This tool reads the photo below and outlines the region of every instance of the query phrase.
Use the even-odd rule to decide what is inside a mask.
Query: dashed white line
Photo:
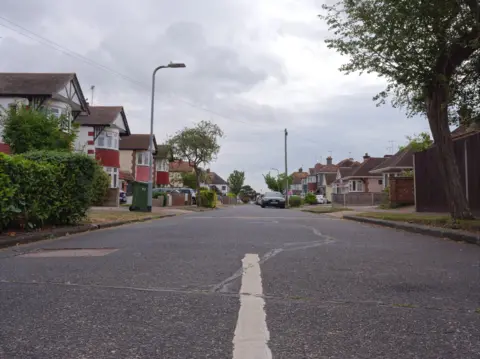
[[[233,359],[272,359],[272,354],[268,344],[270,337],[266,321],[265,302],[263,298],[263,292],[260,265],[260,259],[258,254],[246,254],[242,262],[243,272],[240,293],[240,307],[233,343]]]

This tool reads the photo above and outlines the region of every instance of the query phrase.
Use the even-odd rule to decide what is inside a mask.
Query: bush
[[[101,206],[105,201],[107,196],[111,181],[110,177],[103,169],[98,163],[97,165],[94,174],[92,186],[92,205]]]
[[[226,195],[230,198],[234,198],[234,199],[238,197],[233,193],[230,192]]]
[[[167,193],[157,191],[153,193],[152,198],[155,199],[163,198],[162,205],[164,208],[167,204]]]
[[[211,208],[216,208],[217,196],[217,194],[215,190],[210,190],[202,189],[200,192],[200,204],[202,207]]]
[[[306,202],[304,203],[310,204],[312,205],[317,203],[317,201],[316,196],[312,193],[307,193],[304,200]]]
[[[94,193],[93,188],[96,172],[98,165],[94,159],[84,154],[64,152],[43,151],[27,152],[21,156],[25,158],[41,164],[48,164],[52,165],[58,169],[56,182],[50,186],[46,185],[50,192],[57,187],[56,202],[56,213],[52,213],[51,222],[55,224],[68,224],[77,223],[86,216],[86,212],[93,202],[93,197]],[[40,184],[43,180],[40,176],[37,180]]]
[[[289,203],[290,207],[300,207],[302,203],[302,200],[300,196],[290,196],[289,199]]]

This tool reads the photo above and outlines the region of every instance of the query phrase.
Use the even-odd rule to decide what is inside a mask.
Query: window
[[[156,164],[157,169],[156,170],[160,172],[169,172],[169,165],[167,160],[163,159],[157,159]]]
[[[378,180],[378,184],[381,185],[383,185],[383,180]]]
[[[149,151],[145,151],[141,152],[137,152],[136,156],[137,160],[137,165],[141,165],[148,166],[150,163],[149,159],[151,158],[151,155]]]
[[[221,190],[222,188],[222,191],[224,191],[226,190],[226,186],[222,186]]]
[[[108,167],[104,167],[104,171],[109,175],[110,179],[110,188],[118,188],[119,184],[118,177],[118,168]]]
[[[354,180],[349,182],[349,191],[352,192],[363,192],[363,182],[360,180]]]
[[[96,147],[108,149],[118,150],[119,146],[119,136],[118,132],[104,130],[99,133],[97,133],[96,143]]]

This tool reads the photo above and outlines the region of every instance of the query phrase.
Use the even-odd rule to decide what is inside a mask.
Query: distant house
[[[155,135],[153,138],[153,144],[154,152],[152,155],[149,150],[150,136],[149,134],[132,134],[129,136],[122,138],[119,145],[120,153],[120,159],[121,179],[125,182],[130,182],[132,179],[136,181],[145,182],[149,182],[149,168],[151,161],[153,161],[156,154],[157,145]],[[155,165],[154,168],[154,172],[151,179],[155,184]]]
[[[89,113],[84,113],[77,117],[74,122],[80,125],[75,143],[75,147],[76,151],[83,152],[93,156],[101,163],[104,169],[109,175],[111,179],[110,188],[122,188],[120,178],[120,154],[119,145],[122,140],[131,134],[123,107],[119,106],[89,106]]]
[[[193,165],[186,161],[180,160],[176,160],[169,163],[169,178],[170,186],[173,187],[179,188],[184,186],[183,181],[183,174],[188,173],[194,173]]]
[[[310,193],[316,193],[317,187],[317,179],[315,171],[315,168],[309,168],[309,174],[307,178],[307,192]]]
[[[389,178],[394,177],[400,176],[407,171],[413,171],[413,160],[415,151],[410,147],[405,147],[392,156],[385,156],[385,160],[379,165],[370,171],[373,174],[377,174],[382,176],[382,188],[384,189],[389,186]]]
[[[376,193],[382,192],[383,188],[383,182],[382,175],[373,173],[371,171],[382,163],[386,159],[383,157],[371,157],[367,154],[365,154],[363,163],[361,163],[358,167],[340,168],[337,173],[337,177],[335,185],[336,193],[349,193],[353,192]]]
[[[301,168],[300,168],[298,172],[293,172],[291,176],[292,178],[292,184],[290,185],[290,189],[293,195],[302,195],[300,194],[307,192],[305,191],[304,190],[304,186],[303,181],[307,178],[309,174],[307,172],[303,172]]]
[[[224,179],[214,172],[211,172],[209,168],[206,171],[206,178],[205,183],[209,188],[214,189],[216,188],[219,191],[224,195],[225,195],[229,192],[229,188],[228,183]]]
[[[56,116],[64,115],[71,122],[82,113],[89,113],[89,106],[84,96],[79,82],[75,73],[0,73],[0,111],[5,110],[12,106],[22,105],[37,109],[42,108],[46,109]],[[3,142],[2,135],[3,129],[0,124],[0,152],[10,153],[10,149],[8,145]]]
[[[327,176],[336,174],[339,167],[331,162],[333,161],[331,156],[327,157],[327,161],[326,165],[318,163],[314,166],[315,171],[316,181],[316,193],[321,194],[327,197]],[[329,176],[330,180],[332,176]]]

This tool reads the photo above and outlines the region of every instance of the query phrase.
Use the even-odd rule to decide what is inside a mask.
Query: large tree
[[[229,185],[230,191],[232,193],[238,196],[244,184],[245,178],[245,172],[236,170],[234,170],[229,176],[227,181]]]
[[[188,161],[194,169],[196,177],[197,201],[197,205],[201,205],[200,185],[203,174],[201,166],[206,165],[216,158],[220,150],[219,139],[223,136],[223,132],[219,126],[208,121],[201,121],[193,127],[187,127],[177,132],[168,142],[173,158]]]
[[[461,178],[454,154],[449,125],[461,118],[464,122],[477,119],[480,112],[480,6],[478,0],[447,0],[437,1],[411,0],[339,0],[336,4],[322,6],[327,13],[319,16],[324,19],[333,33],[333,37],[325,41],[329,46],[348,58],[348,62],[339,69],[346,73],[358,72],[376,73],[387,81],[386,89],[374,97],[378,104],[385,103],[386,97],[393,96],[392,105],[406,108],[408,115],[423,114],[427,117],[436,147],[444,187],[452,218],[473,218],[466,197],[462,189]]]
[[[285,188],[285,174],[280,174],[276,177],[272,176],[269,172],[268,174],[264,175],[265,182],[268,188],[272,191],[279,192],[283,192]],[[293,181],[292,176],[288,176],[288,186],[290,186],[292,182]]]
[[[69,151],[73,150],[73,146],[76,136],[76,132],[71,126],[68,119],[64,116],[57,117],[46,110],[42,109],[38,110],[28,108],[19,104],[17,107],[13,106],[6,111],[0,108],[0,123],[3,127],[3,140],[10,146],[12,153],[19,154],[34,150],[48,150]]]

